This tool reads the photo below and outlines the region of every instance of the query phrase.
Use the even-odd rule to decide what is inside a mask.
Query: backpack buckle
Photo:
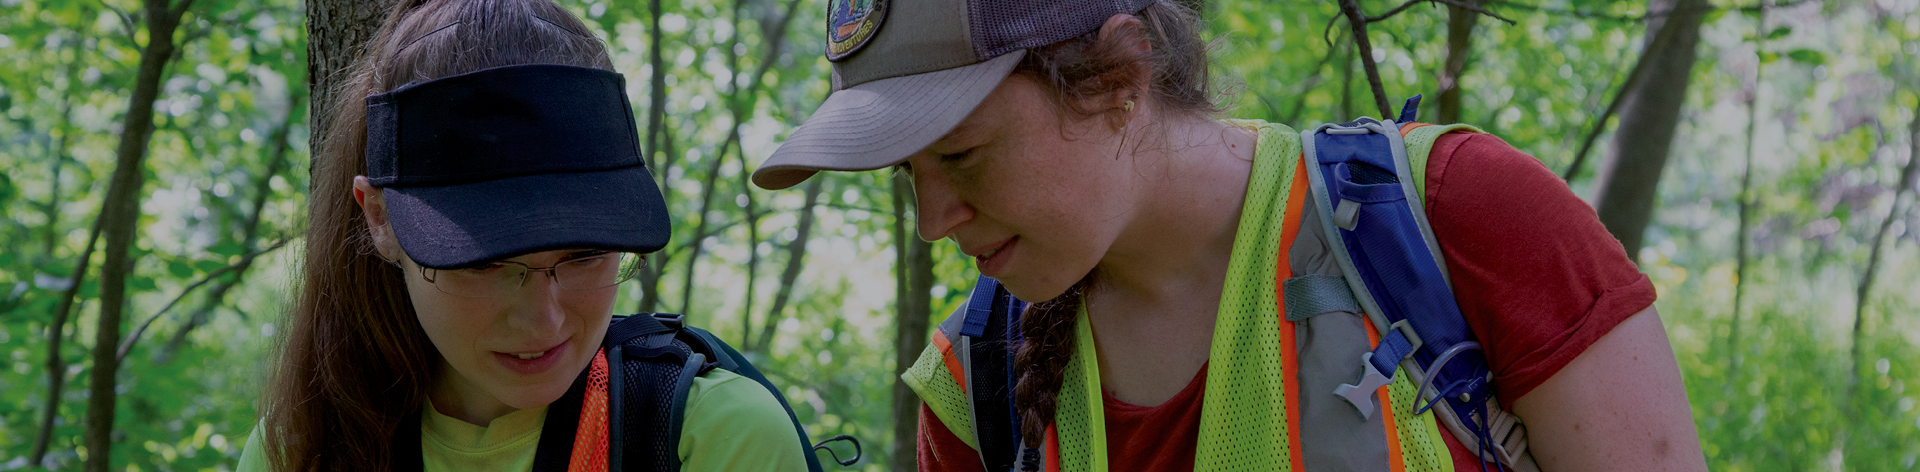
[[[684,326],[685,315],[677,313],[653,313],[651,315],[654,319],[672,330],[681,330]]]
[[[1374,392],[1390,383],[1391,378],[1384,375],[1372,364],[1373,352],[1364,352],[1361,357],[1364,372],[1358,384],[1343,384],[1337,387],[1333,393],[1343,398],[1355,407],[1364,419],[1369,419],[1375,408],[1372,398]]]

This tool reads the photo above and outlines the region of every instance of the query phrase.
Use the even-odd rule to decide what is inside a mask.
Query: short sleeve
[[[1455,133],[1438,138],[1427,165],[1427,208],[1435,237],[1442,250],[1456,297],[1472,331],[1485,346],[1495,378],[1496,393],[1509,405],[1543,383],[1622,321],[1653,304],[1656,290],[1597,219],[1595,212],[1539,161],[1489,134]]]
[[[765,387],[752,380],[722,369],[717,369],[695,379],[686,407],[679,452],[684,470],[690,472],[751,470],[756,471],[805,471],[807,467],[798,438],[786,411]]]
[[[920,472],[984,472],[985,465],[981,462],[979,454],[956,435],[923,403],[920,408],[916,451]]]

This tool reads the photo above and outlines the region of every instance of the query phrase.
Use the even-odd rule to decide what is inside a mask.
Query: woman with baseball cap
[[[681,338],[651,346],[659,354],[691,358],[678,380],[685,412],[620,432],[636,418],[655,413],[632,404],[621,414],[622,385],[647,385],[628,357],[604,348],[619,286],[669,240],[669,219],[659,190],[642,163],[623,77],[614,71],[604,46],[577,18],[548,0],[408,0],[399,2],[353,69],[313,162],[304,276],[262,409],[263,419],[246,446],[240,470],[662,470],[804,470],[809,466],[785,407],[774,393],[718,354],[671,351],[689,338],[673,324]],[[632,451],[640,439],[665,437],[659,463]]]
[[[1319,230],[1295,229],[1316,208],[1306,203],[1302,136],[1284,125],[1221,119],[1208,84],[1206,50],[1195,14],[1169,1],[835,0],[829,11],[827,58],[833,63],[833,93],[752,176],[765,189],[789,188],[821,170],[855,171],[895,167],[912,175],[921,238],[951,240],[1012,295],[1034,303],[1021,312],[1002,354],[967,341],[991,338],[996,326],[971,322],[980,295],[943,324],[920,360],[903,377],[924,401],[918,447],[921,470],[1436,470],[1479,469],[1487,446],[1499,446],[1498,467],[1556,470],[1705,470],[1681,378],[1653,303],[1654,289],[1586,206],[1537,161],[1489,135],[1456,126],[1402,129],[1422,159],[1425,209],[1467,326],[1483,344],[1497,398],[1528,426],[1521,431],[1505,416],[1475,419],[1510,434],[1473,438],[1420,412],[1412,385],[1377,388],[1385,414],[1370,414],[1368,388],[1349,406],[1326,380],[1361,378],[1360,354],[1385,338],[1355,307],[1299,318],[1278,300],[1276,274],[1325,275],[1345,287]],[[1011,383],[1013,415],[988,408]],[[985,424],[1011,415],[1011,434],[986,434]],[[1005,381],[977,374],[1008,357]]]

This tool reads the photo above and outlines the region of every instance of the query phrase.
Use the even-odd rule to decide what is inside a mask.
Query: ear
[[[1118,58],[1127,58],[1126,64],[1107,74],[1112,83],[1122,84],[1098,99],[1104,101],[1103,106],[1117,113],[1116,123],[1122,125],[1135,117],[1146,104],[1153,78],[1152,47],[1146,27],[1139,18],[1128,14],[1116,14],[1109,18],[1098,31],[1095,48],[1098,54]]]
[[[373,187],[365,176],[356,176],[353,181],[354,196],[357,204],[361,209],[369,232],[369,237],[380,257],[389,261],[398,261],[404,254],[391,227],[383,195],[378,188]]]

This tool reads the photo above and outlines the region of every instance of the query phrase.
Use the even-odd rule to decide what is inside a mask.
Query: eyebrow
[[[979,127],[963,121],[947,133],[936,140],[935,144],[945,143],[950,144],[954,141],[972,141],[975,139],[962,139],[965,138],[974,138],[980,131]]]

